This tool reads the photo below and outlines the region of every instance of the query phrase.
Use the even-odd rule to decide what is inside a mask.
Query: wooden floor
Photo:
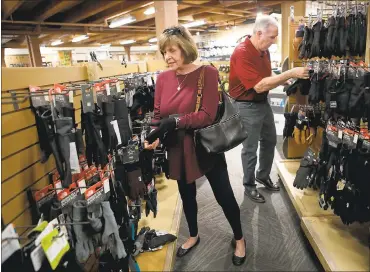
[[[152,229],[166,231],[175,235],[178,236],[179,227],[182,211],[182,206],[178,191],[177,182],[172,180],[168,180],[163,176],[156,178],[156,187],[158,191],[158,213],[156,218],[154,218],[151,212],[147,218],[143,212],[142,218],[139,222],[139,231],[143,226],[148,226]],[[140,253],[136,259],[139,265],[141,271],[171,271],[173,266],[175,249],[176,249],[176,242],[175,242],[165,246],[160,251]]]
[[[339,217],[334,215],[331,210],[326,211],[320,208],[318,201],[318,192],[309,189],[301,190],[297,189],[293,185],[295,174],[299,167],[299,160],[279,160],[275,161],[279,175],[288,193],[295,208],[301,219],[301,225],[309,241],[320,261],[326,271],[370,271],[370,259],[369,242],[370,224],[360,224],[356,223],[348,226],[344,225]]]

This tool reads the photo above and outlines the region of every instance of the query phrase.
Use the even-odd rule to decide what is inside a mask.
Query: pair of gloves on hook
[[[161,143],[168,133],[175,131],[177,127],[177,124],[176,117],[167,117],[169,118],[164,118],[158,121],[157,121],[150,123],[150,126],[155,127],[157,127],[147,135],[146,140],[149,144],[153,143],[156,139],[160,139]]]

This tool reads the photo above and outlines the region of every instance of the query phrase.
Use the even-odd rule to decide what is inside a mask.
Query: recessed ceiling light
[[[152,38],[148,40],[150,44],[151,43],[154,43],[158,41],[159,40],[155,37],[153,38]]]
[[[144,11],[145,16],[146,15],[150,15],[155,13],[155,8],[153,7],[151,7],[147,9]]]
[[[123,40],[125,41],[121,41],[120,44],[122,45],[131,44],[137,42],[134,40]]]
[[[110,44],[102,44],[101,47],[104,48],[108,48],[112,45]]]
[[[206,24],[207,23],[203,20],[198,20],[200,21],[195,21],[188,23],[182,25],[187,28],[199,26]]]
[[[72,39],[72,42],[80,42],[81,41],[90,38],[86,35],[83,35],[75,37]]]
[[[64,43],[64,42],[60,40],[55,40],[57,41],[53,41],[51,44],[51,46],[56,46]]]
[[[131,23],[136,21],[136,18],[132,16],[126,16],[124,17],[123,17],[112,20],[110,24],[109,23],[109,28],[114,28]]]

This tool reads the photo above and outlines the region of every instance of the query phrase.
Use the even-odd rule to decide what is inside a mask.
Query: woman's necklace
[[[178,78],[179,77],[176,77],[178,82],[177,92],[178,91],[180,91],[182,87],[181,85],[183,84],[186,79],[188,75],[189,74],[187,74],[181,83],[180,85]]]

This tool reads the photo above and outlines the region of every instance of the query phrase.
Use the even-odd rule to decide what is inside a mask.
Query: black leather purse
[[[224,90],[221,84],[220,100],[216,120],[213,124],[207,127],[195,130],[194,133],[194,139],[196,148],[201,146],[207,153],[216,154],[225,152],[235,147],[243,142],[248,136],[247,131],[244,129],[239,112],[234,105],[234,101]],[[198,112],[201,107],[204,83],[204,68],[203,66],[198,81],[198,85],[197,98],[195,112]]]

